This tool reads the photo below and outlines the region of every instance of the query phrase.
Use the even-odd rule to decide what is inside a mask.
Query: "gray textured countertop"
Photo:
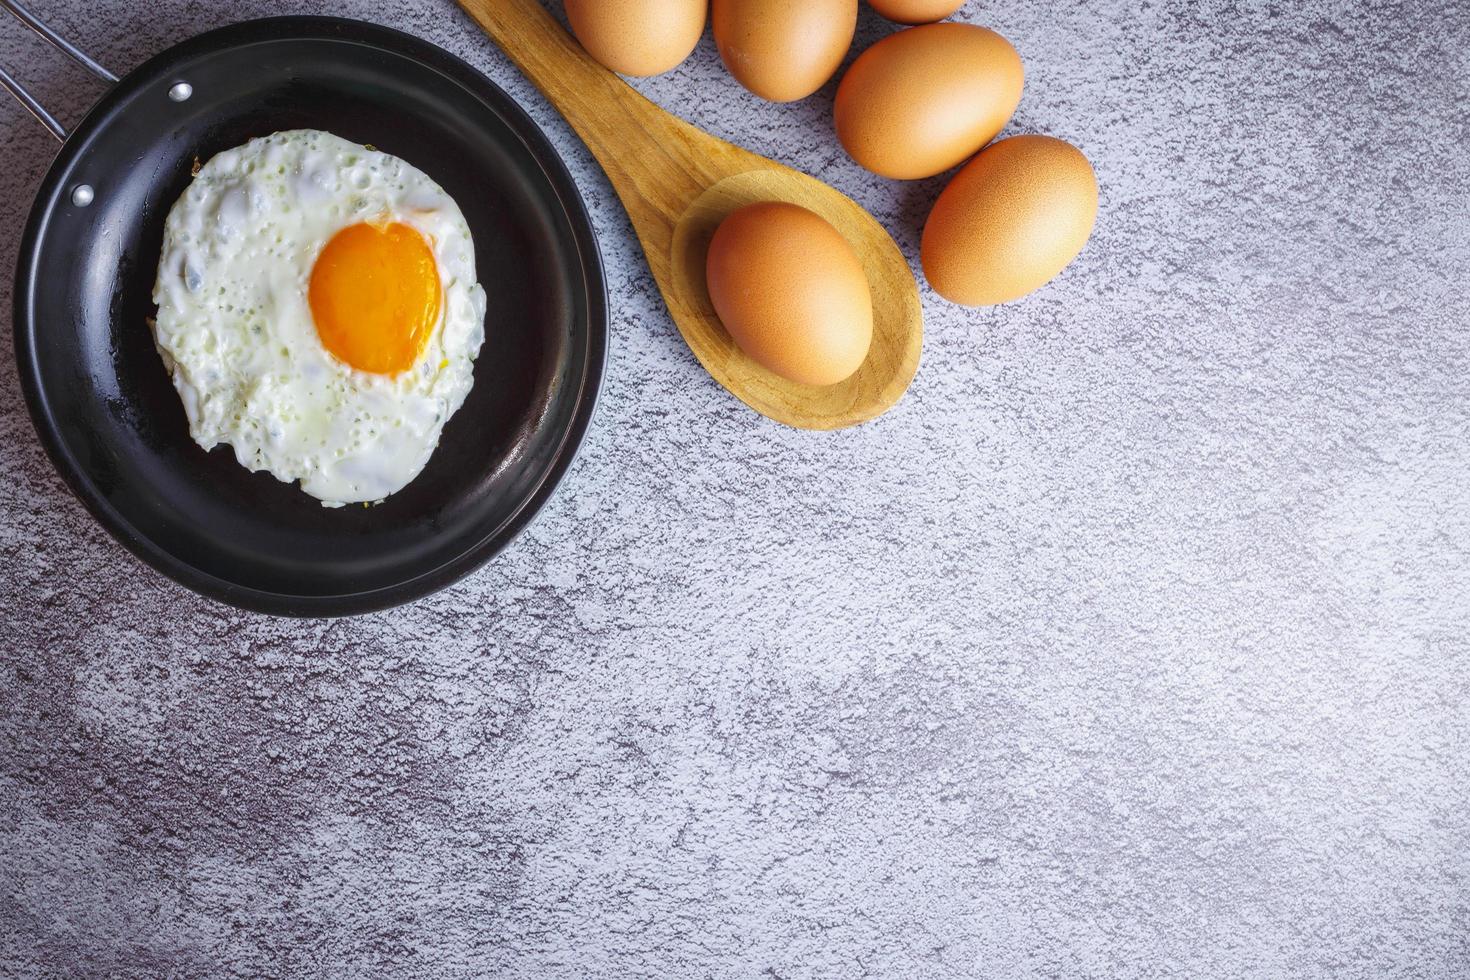
[[[69,972],[191,975],[816,977],[1462,977],[1470,973],[1470,32],[1470,8],[1457,0],[1280,3],[970,2],[964,15],[1008,35],[1028,62],[1028,92],[1012,128],[1072,138],[1096,163],[1104,201],[1096,238],[1061,280],[1022,304],[974,312],[925,296],[925,360],[908,399],[881,421],[837,435],[789,431],[755,416],[713,383],[677,338],[606,179],[560,120],[450,3],[404,0],[295,4],[35,0],[38,11],[118,70],[198,31],[249,16],[310,10],[375,19],[432,39],[484,71],[526,105],[567,158],[593,213],[608,267],[615,331],[604,400],[586,448],[552,505],[508,553],[463,583],[414,606],[350,621],[280,621],[209,604],[141,566],[94,525],[49,468],[19,397],[8,327],[0,347],[0,976]],[[830,135],[831,88],[794,107],[761,104],[724,75],[708,37],[688,64],[640,88],[706,129],[833,181],[879,215],[911,255],[938,182],[897,185],[862,173]],[[24,212],[56,147],[40,126],[7,100],[0,111],[0,269],[11,270]],[[8,20],[0,26],[0,60],[74,122],[99,87]],[[865,12],[860,43],[888,29]]]

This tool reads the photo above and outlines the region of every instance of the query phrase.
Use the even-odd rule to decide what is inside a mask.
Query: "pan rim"
[[[610,316],[604,261],[586,204],[562,157],[525,108],[477,68],[431,42],[396,29],[356,19],[325,16],[282,16],[248,20],[209,30],[162,50],[127,73],[84,115],[55,156],[41,182],[20,239],[15,277],[13,328],[18,376],[32,424],[54,469],[96,522],[136,558],[191,591],[239,609],[289,617],[335,617],[367,614],[416,601],[472,574],[500,553],[532,523],[553,496],[582,447],[598,407],[608,359]],[[179,558],[137,529],[97,488],[60,436],[32,340],[36,327],[34,291],[38,271],[37,252],[62,196],[60,184],[91,135],[141,85],[186,58],[213,51],[295,40],[328,40],[361,45],[411,59],[471,93],[498,114],[534,160],[565,215],[587,298],[586,358],[570,423],[560,434],[552,460],[504,521],[442,564],[389,585],[358,592],[305,595],[265,590],[232,582]]]

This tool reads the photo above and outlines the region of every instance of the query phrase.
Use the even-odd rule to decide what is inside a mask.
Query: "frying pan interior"
[[[605,355],[605,292],[596,244],[576,190],[546,140],[517,106],[480,75],[431,45],[382,27],[328,18],[275,18],[212,31],[162,54],[127,77],[93,110],[63,149],[43,186],[22,246],[17,287],[17,354],[36,426],[61,473],[109,530],[145,560],[193,588],[242,606],[295,614],[360,612],[415,598],[468,572],[500,548],[542,505],[574,453],[591,415]],[[293,486],[242,468],[226,445],[207,453],[189,439],[184,413],[152,342],[147,321],[166,214],[190,181],[192,164],[258,136],[293,128],[317,128],[403,157],[441,184],[461,206],[474,236],[478,276],[488,295],[487,335],[468,400],[447,426],[430,464],[415,481],[380,505],[328,509]],[[89,207],[72,204],[72,190],[81,183],[96,189]],[[167,92],[179,80],[192,85],[192,97],[174,103]]]

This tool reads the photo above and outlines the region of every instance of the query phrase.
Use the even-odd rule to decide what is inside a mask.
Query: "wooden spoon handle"
[[[716,141],[659,108],[589,56],[536,0],[459,0],[460,4],[564,116],[607,172],[642,236],[648,237],[647,219],[669,226],[709,181],[704,172],[708,164],[696,144]]]

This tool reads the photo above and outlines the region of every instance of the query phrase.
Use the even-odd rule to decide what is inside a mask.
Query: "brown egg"
[[[935,22],[946,18],[963,6],[964,0],[869,0],[869,4],[876,13],[892,21],[905,24],[919,24]]]
[[[939,23],[903,30],[872,45],[852,64],[838,88],[834,111],[838,137],[854,160],[875,173],[897,179],[914,179],[932,176],[958,165],[993,139],[1007,123],[1020,101],[1024,79],[1023,65],[1016,51],[1003,37],[985,28],[961,23]]]
[[[1030,135],[1007,138],[986,148],[958,174],[938,198],[923,232],[921,251],[925,274],[936,292],[954,302],[971,306],[1005,303],[1032,292],[1058,275],[1082,250],[1094,227],[1098,206],[1098,189],[1093,169],[1083,153],[1065,141],[1045,136]]]
[[[759,96],[775,102],[794,101],[811,95],[833,76],[849,50],[856,26],[858,0],[714,0],[712,7],[712,31],[725,66],[742,85]]]
[[[741,349],[761,365],[789,380],[812,385],[831,385],[849,378],[864,362],[871,343],[873,324],[871,291],[859,258],[841,234],[826,220],[805,208],[782,202],[763,202],[739,208],[724,219],[710,242],[706,266],[708,290],[719,319]]]
[[[656,75],[672,69],[685,60],[697,44],[706,24],[706,0],[566,0],[565,11],[573,31],[586,50],[604,66],[626,75],[639,76]]]

